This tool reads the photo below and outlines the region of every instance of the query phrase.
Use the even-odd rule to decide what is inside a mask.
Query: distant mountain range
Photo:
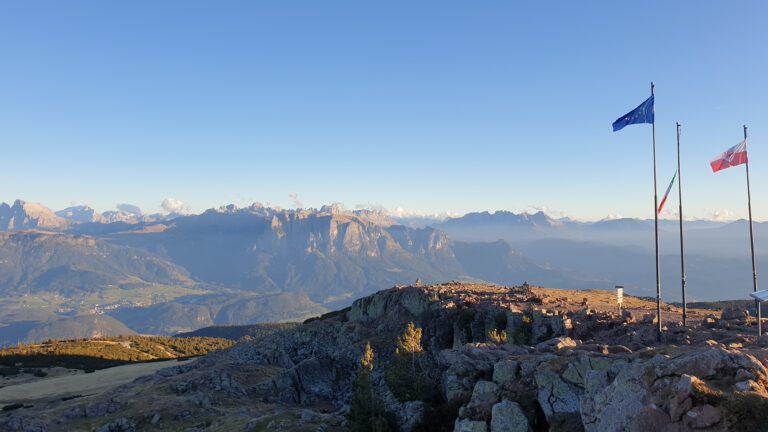
[[[0,203],[0,231],[17,231],[34,229],[47,230],[65,230],[79,224],[88,223],[109,224],[119,222],[130,224],[148,223],[171,219],[180,215],[172,213],[167,215],[159,214],[145,215],[135,208],[130,211],[119,210],[100,213],[87,206],[74,206],[55,212],[41,204],[31,203],[21,200],[16,200],[11,206],[6,203]]]
[[[564,238],[575,240],[603,241],[608,243],[646,245],[653,242],[654,220],[626,218],[606,219],[594,222],[579,222],[567,218],[553,219],[541,211],[533,214],[523,213],[517,214],[505,211],[470,213],[458,218],[449,219],[430,225],[445,232],[454,239],[473,241],[480,240],[491,241],[503,239],[515,242],[545,238]],[[747,222],[743,220],[728,222],[705,220],[684,221],[684,229],[699,235],[701,231],[708,231],[705,235],[732,236],[743,238],[748,232]],[[660,231],[676,235],[668,237],[678,241],[679,221],[661,219],[659,223]],[[755,226],[762,236],[768,234],[768,223],[756,222]]]
[[[455,279],[484,280],[513,284],[525,281],[585,289],[605,280],[542,266],[513,250],[506,242],[455,242],[438,229],[406,227],[378,211],[346,211],[335,205],[315,210],[280,210],[256,205],[244,208],[227,206],[194,215],[152,220],[140,218],[115,221],[82,206],[54,212],[41,205],[16,201],[13,206],[3,206],[0,240],[0,310],[0,342],[8,343],[42,337],[55,321],[61,327],[71,319],[86,315],[105,315],[137,332],[167,334],[209,326],[299,320],[350,304],[352,300],[391,285],[413,283],[417,278],[427,282]],[[112,320],[79,320],[73,334],[101,334],[119,328]]]
[[[610,288],[613,283],[626,286],[628,290],[639,295],[655,295],[655,277],[653,220],[631,219],[613,219],[587,223],[552,219],[543,213],[529,214],[515,214],[506,212],[470,214],[433,225],[447,234],[449,238],[465,241],[486,241],[503,240],[534,262],[564,271],[577,271],[612,282],[601,288]],[[747,297],[752,288],[748,221],[739,220],[732,222],[702,221],[684,221],[686,268],[689,298],[700,300],[735,299]],[[674,220],[660,220],[660,244],[662,279],[662,296],[669,301],[679,301],[681,297],[679,222]],[[757,269],[768,268],[768,222],[754,222]]]
[[[528,283],[574,289],[612,288],[615,283],[625,285],[629,291],[646,296],[654,292],[652,220],[620,219],[587,223],[552,218],[543,213],[482,212],[421,226],[414,220],[402,221],[381,212],[365,210],[348,211],[336,205],[313,209],[283,210],[256,205],[243,208],[229,205],[194,215],[143,215],[135,210],[99,213],[84,205],[55,212],[42,205],[17,200],[13,205],[0,204],[0,345],[44,337],[54,327],[71,329],[72,334],[110,334],[124,327],[138,333],[171,334],[209,326],[299,320],[350,304],[355,299],[388,286],[424,281],[480,280],[504,284]],[[705,300],[743,297],[745,279],[752,280],[744,268],[746,225],[742,222],[726,223],[700,221],[687,223],[690,298]],[[676,221],[662,221],[662,242],[665,300],[678,300],[679,277]],[[766,224],[757,224],[760,266],[767,264],[765,250]],[[83,316],[105,316],[103,320],[86,320]]]

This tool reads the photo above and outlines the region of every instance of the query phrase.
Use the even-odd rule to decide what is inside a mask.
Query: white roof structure
[[[763,302],[768,301],[768,290],[760,290],[762,291],[758,291],[751,293],[750,292],[750,296],[761,302]]]

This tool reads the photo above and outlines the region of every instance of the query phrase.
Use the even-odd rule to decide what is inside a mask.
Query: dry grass
[[[768,423],[766,420],[766,413],[768,413],[768,399],[756,393],[750,392],[725,392],[709,386],[705,383],[700,381],[694,383],[694,388],[695,396],[700,402],[704,402],[717,407],[721,407],[726,417],[728,424],[729,430],[740,431],[750,431],[759,432],[768,431]]]

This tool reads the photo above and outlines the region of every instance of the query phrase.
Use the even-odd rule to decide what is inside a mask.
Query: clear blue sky
[[[611,122],[644,100],[655,80],[660,196],[675,170],[675,120],[683,124],[683,176],[687,215],[705,218],[724,210],[736,217],[747,216],[743,168],[712,174],[707,163],[717,154],[741,140],[742,124],[749,124],[754,213],[757,219],[768,219],[768,27],[766,2],[656,1],[631,4],[624,2],[455,2],[265,1],[261,2],[137,1],[19,1],[2,3],[0,23],[0,200],[27,199],[58,209],[77,201],[105,211],[124,201],[155,212],[164,198],[177,197],[197,211],[231,202],[242,205],[257,201],[290,208],[292,192],[308,207],[339,200],[351,208],[363,203],[425,211],[521,210],[542,206],[588,220],[610,215],[652,217],[651,125],[631,126],[614,134]]]

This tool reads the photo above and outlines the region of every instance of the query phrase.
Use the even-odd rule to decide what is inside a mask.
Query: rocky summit
[[[392,430],[413,431],[759,431],[768,429],[768,336],[757,338],[755,320],[744,311],[732,310],[715,314],[705,310],[688,310],[688,327],[681,326],[681,309],[665,304],[662,309],[663,338],[656,340],[656,303],[627,295],[620,313],[612,292],[555,290],[525,285],[517,287],[453,282],[439,285],[394,287],[355,301],[351,307],[246,340],[229,349],[171,367],[97,395],[68,395],[20,401],[0,416],[0,431],[69,431],[73,430],[292,431]]]

